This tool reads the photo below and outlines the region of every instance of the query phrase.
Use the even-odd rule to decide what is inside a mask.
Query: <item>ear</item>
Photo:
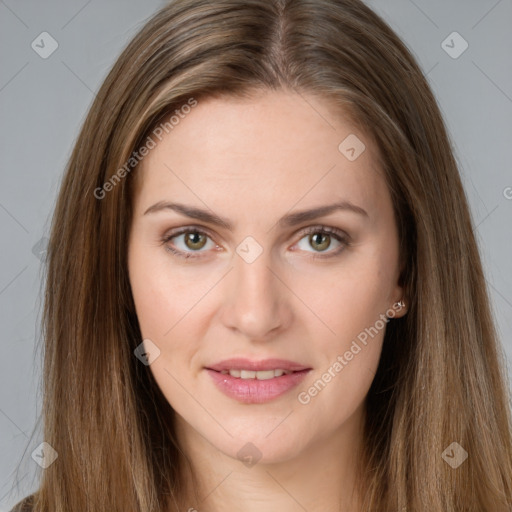
[[[409,305],[408,295],[406,292],[405,287],[402,283],[402,277],[401,275],[390,297],[392,302],[389,305],[390,313],[393,312],[393,314],[387,314],[391,318],[399,318],[403,317],[407,313]]]
[[[408,308],[408,304],[406,300],[402,298],[402,299],[397,301],[392,304],[391,309],[394,313],[393,319],[394,318],[400,318],[406,315]]]

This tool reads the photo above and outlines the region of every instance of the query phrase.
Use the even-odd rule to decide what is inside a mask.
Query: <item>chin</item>
[[[225,455],[241,462],[247,467],[251,467],[256,464],[273,464],[286,462],[298,456],[302,450],[302,444],[298,443],[298,440],[288,435],[285,440],[274,432],[269,435],[261,430],[256,428],[253,434],[251,432],[245,431],[243,435],[231,437],[227,436],[217,442],[210,440],[213,446]]]

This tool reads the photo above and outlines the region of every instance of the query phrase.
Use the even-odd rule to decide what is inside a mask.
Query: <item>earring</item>
[[[395,308],[397,308],[401,309],[405,308],[405,302],[402,300],[398,301],[400,302],[395,303]]]

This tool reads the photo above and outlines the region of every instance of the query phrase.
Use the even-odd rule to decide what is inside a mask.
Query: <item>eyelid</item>
[[[295,245],[303,239],[305,235],[321,232],[333,236],[338,242],[342,244],[342,247],[337,249],[328,251],[325,253],[312,251],[310,257],[314,259],[317,258],[329,258],[337,255],[346,247],[352,244],[350,236],[343,230],[334,227],[319,224],[300,229],[296,231],[293,236],[301,235],[300,239],[293,245]],[[195,225],[190,225],[178,228],[166,233],[161,240],[162,244],[167,244],[171,239],[184,234],[191,233],[197,233],[208,236],[218,247],[218,245],[209,229],[203,226]],[[183,251],[172,248],[166,245],[166,249],[179,257],[188,258],[202,258],[201,253],[206,251]]]

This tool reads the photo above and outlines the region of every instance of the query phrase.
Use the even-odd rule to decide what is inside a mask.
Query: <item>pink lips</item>
[[[298,363],[281,359],[268,359],[261,361],[253,361],[243,358],[232,358],[205,368],[219,389],[229,397],[243,403],[254,404],[267,402],[284,394],[299,384],[312,369]],[[221,373],[221,371],[230,369],[260,371],[279,369],[294,372],[266,380],[236,378],[228,374]]]
[[[311,368],[288,360],[278,359],[268,359],[260,361],[254,361],[243,358],[232,358],[230,359],[224,360],[214,365],[209,366],[206,368],[218,371],[233,369],[243,369],[257,371],[261,371],[275,369],[281,369],[291,371],[299,371]]]

